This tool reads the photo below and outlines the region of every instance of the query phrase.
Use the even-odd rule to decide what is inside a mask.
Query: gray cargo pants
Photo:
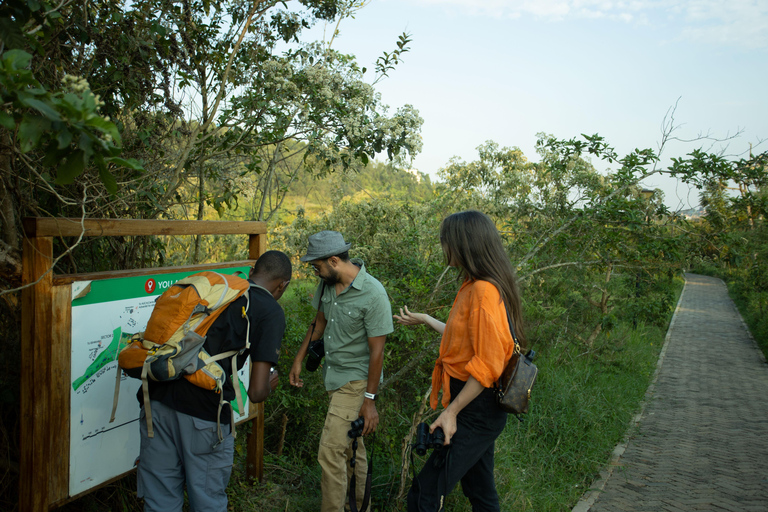
[[[150,401],[154,430],[154,438],[148,438],[146,420],[143,407],[140,416],[141,447],[137,473],[137,495],[145,500],[144,512],[181,512],[184,499],[184,488],[185,482],[191,512],[227,512],[226,490],[232,470],[234,450],[234,440],[230,433],[230,425],[222,423],[223,442],[218,443],[217,424],[178,412],[156,401]]]

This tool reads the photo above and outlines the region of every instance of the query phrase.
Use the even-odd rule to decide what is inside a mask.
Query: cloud
[[[698,42],[711,42],[723,45],[743,46],[749,49],[768,49],[768,3],[762,0],[730,0],[726,2],[720,2],[712,0],[689,1],[690,7],[685,10],[686,22],[681,35],[686,39]]]
[[[423,3],[448,6],[459,7],[474,15],[487,15],[497,17],[508,17],[515,18],[527,15],[546,20],[559,21],[568,18],[608,18],[620,20],[631,20],[634,13],[648,8],[654,5],[666,5],[656,0],[634,0],[630,1],[622,0],[617,1],[613,0],[484,0],[480,3],[476,0],[417,0]]]
[[[482,0],[416,0],[423,3],[460,9],[473,16],[488,16],[497,18],[520,19],[530,17],[545,21],[558,22],[574,19],[598,19],[630,24],[646,25],[650,23],[664,23],[682,39],[701,44],[723,45],[754,49],[768,49],[768,3],[764,0]]]

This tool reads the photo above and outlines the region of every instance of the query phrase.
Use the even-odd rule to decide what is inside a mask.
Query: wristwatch
[[[375,401],[377,400],[378,395],[373,393],[370,393],[366,391],[364,394],[365,396],[365,398]]]

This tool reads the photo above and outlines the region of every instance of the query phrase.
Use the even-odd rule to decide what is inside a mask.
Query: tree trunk
[[[586,341],[586,345],[591,348],[594,342],[602,331],[602,324],[603,320],[612,309],[608,305],[611,295],[608,291],[608,286],[612,273],[612,264],[609,264],[604,281],[604,286],[601,290],[601,298],[599,304],[589,299],[586,299],[594,306],[600,309],[601,315],[601,320],[595,327]]]

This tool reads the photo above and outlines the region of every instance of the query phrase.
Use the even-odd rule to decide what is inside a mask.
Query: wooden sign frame
[[[23,223],[26,236],[23,247],[21,365],[20,473],[19,512],[46,512],[124,476],[124,474],[76,496],[69,496],[70,421],[71,283],[76,281],[206,270],[252,264],[266,249],[266,223],[253,221],[181,221],[159,220],[35,218],[26,218]],[[53,237],[171,235],[218,235],[248,235],[248,261],[80,274],[54,275],[53,268]],[[263,437],[264,405],[250,403],[250,410],[255,412],[254,425],[247,440],[247,476],[261,480],[263,476]]]

